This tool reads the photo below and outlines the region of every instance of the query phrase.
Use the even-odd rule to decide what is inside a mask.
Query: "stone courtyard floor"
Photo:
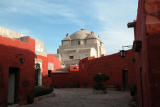
[[[108,93],[107,94],[97,93],[93,93],[93,91],[92,89],[82,88],[63,88],[61,89],[56,89],[54,90],[55,96],[52,95],[43,97],[42,99],[37,101],[33,104],[28,105],[24,105],[21,107],[128,107],[129,101],[131,101],[131,97],[129,93],[130,92],[114,91],[108,91]]]

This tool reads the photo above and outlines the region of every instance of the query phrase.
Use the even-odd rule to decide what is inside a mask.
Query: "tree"
[[[109,76],[105,74],[101,73],[97,73],[93,78],[96,83],[93,87],[95,90],[104,91],[102,92],[106,93],[106,88],[104,84],[104,81],[105,83],[108,79],[109,81]]]
[[[41,64],[37,63],[35,65],[35,70],[40,70],[40,65]]]

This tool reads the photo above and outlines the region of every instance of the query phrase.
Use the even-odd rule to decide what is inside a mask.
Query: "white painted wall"
[[[35,39],[35,51],[37,55],[47,56],[47,54],[44,44],[45,43],[39,40]]]
[[[62,39],[62,46],[60,46],[58,50],[59,50],[59,53],[58,53],[61,57],[62,64],[63,63],[67,65],[72,64],[78,64],[79,60],[90,56],[99,57],[104,53],[105,53],[105,51],[102,45],[100,40],[98,39],[87,39],[87,36],[86,35],[83,36],[86,36],[86,38],[84,39],[75,39],[75,38],[70,40],[69,39],[67,43],[66,39],[64,42]],[[82,37],[82,34],[81,36],[78,32],[78,35],[73,35],[77,38]],[[69,56],[74,56],[74,59],[69,59]],[[78,44],[78,41],[80,41],[80,44]]]
[[[24,34],[13,31],[1,26],[0,27],[0,35],[5,37],[14,38],[19,38],[25,36],[27,35],[24,35]]]
[[[92,57],[97,57],[97,52],[95,48],[91,48],[90,55]]]

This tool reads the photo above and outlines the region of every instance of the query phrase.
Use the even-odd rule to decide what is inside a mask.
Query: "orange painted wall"
[[[69,67],[69,71],[72,72],[79,72],[79,66],[77,65],[70,65]]]
[[[34,55],[35,49],[35,41],[29,37],[28,38],[28,42],[23,42],[5,37],[0,36],[0,51],[1,49],[0,56],[0,106],[3,107],[7,106],[8,94],[8,81],[9,67],[17,67],[19,68],[18,77],[17,90],[18,92],[16,101],[21,104],[22,103],[26,103],[26,101],[27,95],[33,91],[34,81],[34,63],[35,53]],[[20,63],[20,58],[24,58],[24,63]]]

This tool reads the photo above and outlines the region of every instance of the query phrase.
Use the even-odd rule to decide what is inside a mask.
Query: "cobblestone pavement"
[[[113,91],[108,91],[108,93],[106,94],[98,93],[94,93],[92,89],[74,88],[65,88],[61,89],[56,89],[54,90],[55,96],[49,96],[38,101],[33,104],[29,105],[25,105],[21,107],[128,107],[128,104],[131,99],[129,92]]]

